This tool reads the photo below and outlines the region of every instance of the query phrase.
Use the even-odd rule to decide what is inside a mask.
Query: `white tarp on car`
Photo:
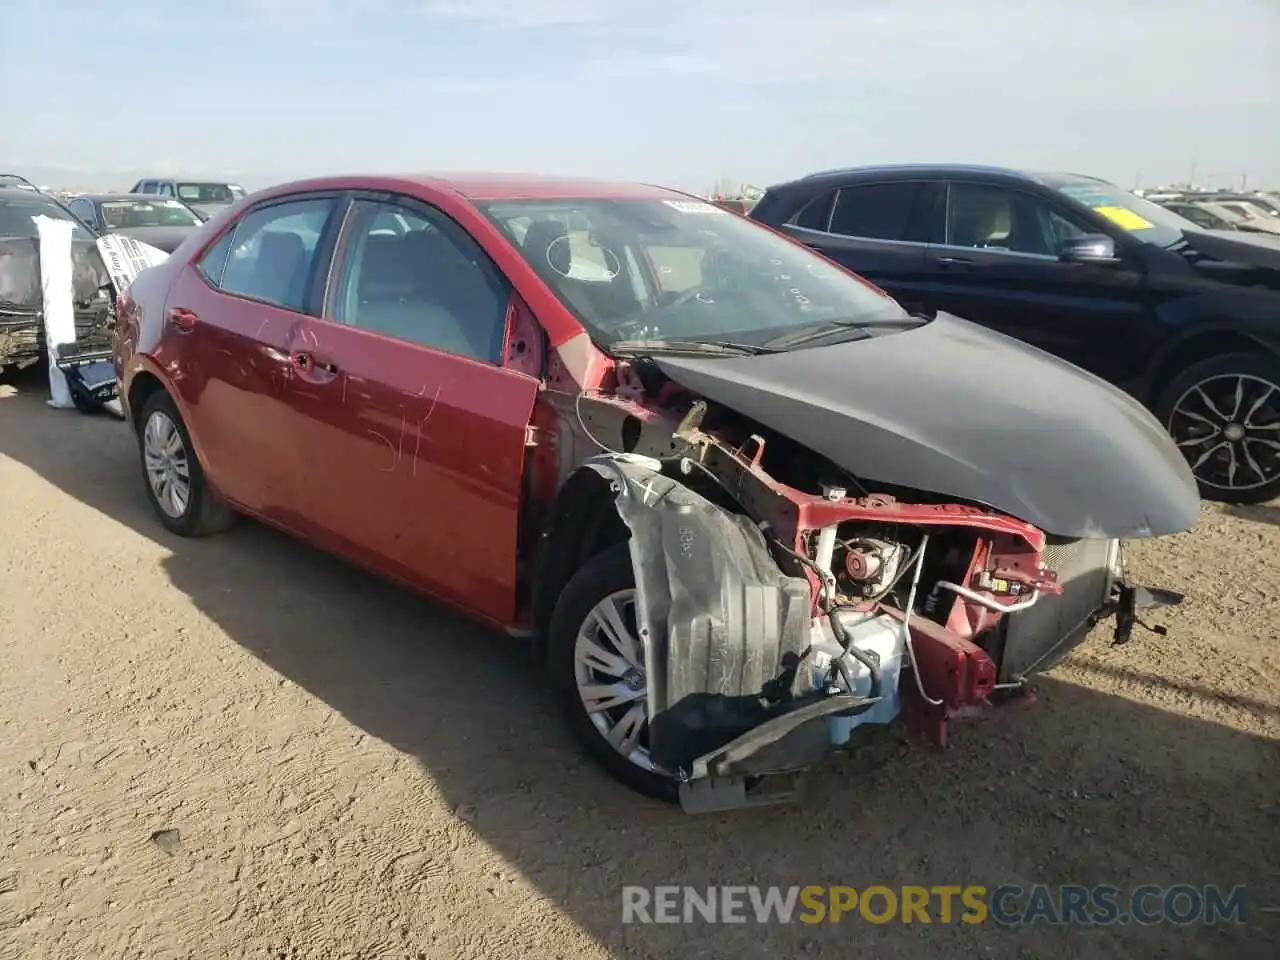
[[[57,344],[76,342],[71,244],[74,223],[41,215],[32,218],[38,230],[42,295],[43,303],[42,307],[51,396],[48,404],[57,408],[69,408],[74,406],[64,373],[57,366]]]

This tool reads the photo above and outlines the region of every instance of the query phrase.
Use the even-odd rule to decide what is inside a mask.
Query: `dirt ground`
[[[1133,564],[1145,581],[1188,592],[1188,604],[1162,617],[1168,637],[1139,633],[1128,647],[1113,648],[1101,633],[1039,684],[1039,704],[956,724],[948,752],[916,748],[888,764],[884,747],[838,759],[816,776],[806,805],[695,819],[628,794],[582,760],[518,643],[447,616],[429,604],[252,523],[198,543],[165,535],[144,499],[131,436],[120,421],[47,408],[44,379],[27,374],[0,386],[0,957],[27,960],[115,958],[674,958],[714,957],[1243,958],[1280,956],[1280,913],[1256,913],[1247,925],[1079,928],[869,924],[855,917],[836,925],[622,925],[620,888],[627,884],[1085,884],[1247,884],[1255,906],[1280,905],[1280,508],[1206,509],[1194,533],[1134,547]]]

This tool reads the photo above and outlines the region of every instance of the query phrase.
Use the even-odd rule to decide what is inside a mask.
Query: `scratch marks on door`
[[[396,468],[399,462],[400,456],[400,452],[394,444],[386,436],[379,432],[369,428],[367,432],[372,436],[386,445],[391,455],[390,465],[379,469],[385,472],[393,472]]]
[[[397,444],[383,433],[368,427],[367,433],[387,446],[391,456],[389,465],[381,468],[381,472],[394,472],[403,462],[407,447],[412,448],[409,460],[409,475],[416,477],[421,448],[426,437],[426,428],[436,409],[443,387],[438,384],[424,416],[419,419],[401,415]],[[426,383],[417,396],[425,397],[430,385]]]

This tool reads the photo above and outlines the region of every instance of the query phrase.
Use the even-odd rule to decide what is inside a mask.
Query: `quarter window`
[[[251,212],[237,226],[224,260],[219,285],[224,292],[249,297],[300,312],[306,309],[307,293],[320,237],[335,203],[331,198],[309,198],[270,205]],[[220,243],[206,254],[210,271],[216,269]]]
[[[220,286],[224,269],[233,240],[235,232],[234,228],[225,232],[218,242],[208,249],[195,264],[197,270],[211,283],[215,286]]]
[[[475,241],[458,225],[443,215],[428,213],[400,204],[359,199],[351,207],[333,310],[333,320],[469,358],[495,364],[500,362],[510,290],[506,281]]]

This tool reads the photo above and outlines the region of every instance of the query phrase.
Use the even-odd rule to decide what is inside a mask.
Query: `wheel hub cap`
[[[1245,491],[1263,486],[1280,478],[1280,386],[1255,375],[1228,374],[1206,378],[1185,391],[1174,406],[1168,425],[1169,431],[1187,459],[1197,480],[1207,486],[1226,491]]]
[[[648,733],[647,677],[644,670],[645,650],[636,619],[635,590],[623,590],[604,598],[588,614],[578,632],[574,652],[574,671],[578,695],[592,723],[613,749],[637,766],[651,771],[656,770],[649,756]]]
[[[161,411],[156,411],[148,419],[143,431],[143,453],[146,476],[152,493],[159,507],[167,516],[177,519],[185,515],[190,499],[190,477],[187,453],[181,434],[173,420]]]

